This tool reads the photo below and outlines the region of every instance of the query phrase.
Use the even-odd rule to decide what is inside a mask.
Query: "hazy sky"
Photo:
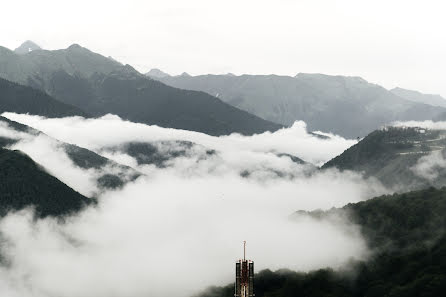
[[[64,48],[73,43],[78,43],[104,55],[113,57],[124,63],[128,63],[143,72],[156,67],[172,74],[178,74],[184,71],[194,74],[233,72],[237,73],[294,75],[299,72],[314,72],[361,76],[372,82],[381,84],[388,88],[399,86],[431,93],[439,93],[446,97],[446,85],[444,75],[446,68],[446,40],[444,32],[446,25],[446,2],[430,0],[419,1],[403,0],[371,1],[349,0],[229,0],[222,1],[202,0],[134,0],[118,1],[106,0],[86,1],[35,0],[31,1],[8,1],[2,4],[0,45],[15,49],[23,40],[30,39],[48,49]]]

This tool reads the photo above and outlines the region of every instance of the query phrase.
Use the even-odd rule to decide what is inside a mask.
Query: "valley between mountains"
[[[224,297],[234,295],[233,263],[240,252],[240,242],[249,242],[249,254],[256,262],[255,288],[257,297],[291,296],[442,296],[446,290],[445,210],[446,206],[446,100],[440,96],[399,88],[389,90],[358,77],[300,73],[295,76],[261,75],[171,75],[155,69],[145,74],[130,66],[76,44],[60,50],[47,50],[28,40],[14,51],[0,46],[0,295],[5,296],[96,296]]]

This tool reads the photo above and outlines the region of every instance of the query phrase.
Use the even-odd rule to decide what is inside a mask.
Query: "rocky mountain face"
[[[76,44],[74,44],[65,49],[51,51],[47,50],[40,50],[32,51],[25,55],[20,55],[3,47],[0,47],[0,77],[22,84],[38,87],[45,90],[49,79],[55,71],[63,71],[70,75],[77,75],[85,77],[89,77],[94,73],[109,73],[122,66],[121,64],[91,51]]]

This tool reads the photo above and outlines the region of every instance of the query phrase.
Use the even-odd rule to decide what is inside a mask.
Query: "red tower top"
[[[234,297],[251,297],[255,296],[254,293],[254,282],[253,284],[254,276],[254,262],[250,260],[246,260],[246,240],[243,243],[243,260],[236,261],[236,273],[235,292]]]

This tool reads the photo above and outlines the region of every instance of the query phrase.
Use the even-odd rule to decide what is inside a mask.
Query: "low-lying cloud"
[[[323,133],[326,139],[307,133],[305,123],[301,121],[295,123],[292,127],[279,130],[273,133],[267,132],[248,137],[237,134],[232,134],[228,136],[214,137],[202,133],[183,130],[163,128],[156,126],[152,126],[125,121],[114,115],[107,115],[97,119],[85,119],[78,117],[72,117],[61,119],[47,119],[37,116],[31,116],[22,114],[4,113],[3,116],[15,121],[31,126],[59,140],[70,143],[74,143],[80,146],[94,150],[102,147],[111,146],[130,141],[154,141],[177,140],[190,141],[220,151],[229,151],[274,152],[291,154],[316,165],[320,165],[340,154],[346,149],[355,144],[357,140],[348,140],[336,135]]]
[[[434,151],[427,155],[420,158],[415,165],[411,168],[414,174],[431,182],[435,181],[446,168],[446,160],[444,156],[444,151]]]
[[[64,156],[65,152],[52,144],[51,137],[93,150],[116,161],[126,163],[144,175],[120,189],[100,192],[98,207],[88,209],[62,223],[52,219],[32,221],[30,210],[10,214],[0,222],[0,229],[4,243],[0,253],[8,260],[8,264],[0,269],[0,294],[12,296],[133,296],[189,296],[211,285],[220,285],[233,281],[234,261],[241,256],[241,242],[248,240],[248,256],[256,261],[256,270],[286,268],[305,271],[328,266],[339,267],[351,258],[364,259],[368,252],[364,241],[357,228],[341,218],[338,224],[306,218],[296,221],[290,220],[288,216],[297,210],[327,209],[370,198],[386,191],[376,181],[363,179],[362,175],[334,170],[319,171],[309,165],[296,163],[289,157],[279,154],[289,154],[316,164],[327,161],[355,143],[336,136],[323,139],[307,133],[303,123],[297,123],[291,128],[249,137],[237,135],[214,137],[199,133],[131,123],[110,115],[97,119],[70,118],[52,119],[7,113],[6,117],[42,131],[49,136],[22,137],[13,147],[22,150],[60,179],[79,191],[90,193],[95,191],[94,179],[96,172],[77,167]],[[174,145],[177,140],[196,143],[188,153],[168,161],[168,166],[160,167],[149,164],[140,164],[124,151],[109,150],[130,142],[163,142],[164,146]],[[8,127],[3,127],[4,134],[12,132]],[[207,149],[216,151],[212,154],[203,154]]]

